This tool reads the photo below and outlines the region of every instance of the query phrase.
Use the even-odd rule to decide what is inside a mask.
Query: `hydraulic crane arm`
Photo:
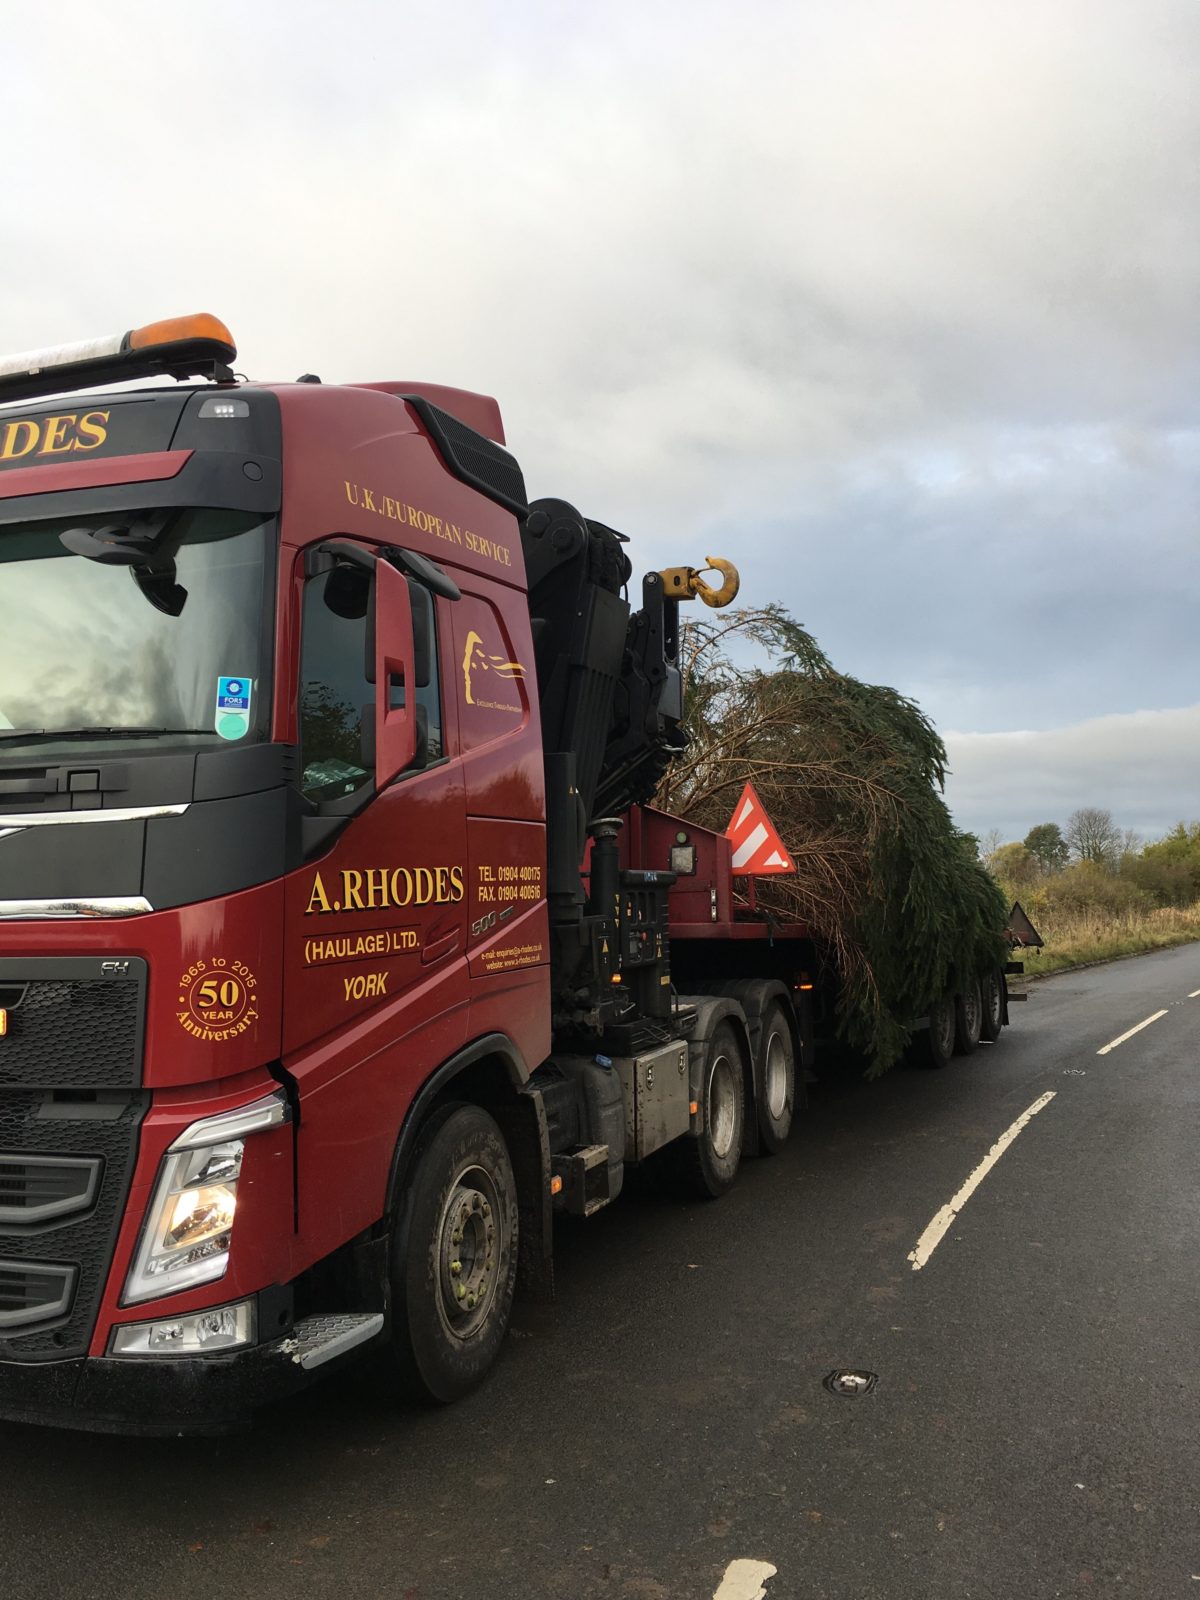
[[[548,896],[553,935],[556,1001],[559,1009],[592,1009],[601,1000],[605,965],[596,954],[605,942],[604,914],[585,894],[581,871],[593,822],[650,800],[669,761],[686,748],[678,654],[678,605],[697,596],[710,606],[726,605],[737,595],[738,575],[731,563],[711,557],[705,569],[681,567],[645,575],[640,609],[632,614],[624,592],[632,569],[624,549],[625,537],[560,500],[534,501],[522,526],[541,709],[547,790]],[[706,584],[701,571],[718,571],[721,588]]]

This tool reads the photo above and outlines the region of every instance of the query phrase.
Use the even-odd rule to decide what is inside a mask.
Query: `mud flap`
[[[521,1331],[526,1320],[522,1308],[549,1307],[554,1303],[553,1208],[550,1190],[551,1160],[547,1122],[541,1094],[528,1086],[512,1101],[488,1107],[505,1136],[517,1186],[519,1235],[516,1301],[513,1318]],[[545,1324],[544,1314],[533,1321]]]

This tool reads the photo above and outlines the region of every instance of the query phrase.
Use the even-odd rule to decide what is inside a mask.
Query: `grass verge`
[[[1113,912],[1094,908],[1070,911],[1060,910],[1035,920],[1047,947],[1043,951],[1029,950],[1017,956],[1025,961],[1026,976],[1038,976],[1086,964],[1128,956],[1200,940],[1200,902],[1190,907]]]

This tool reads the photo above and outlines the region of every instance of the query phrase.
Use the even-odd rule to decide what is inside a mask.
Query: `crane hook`
[[[689,566],[674,567],[662,570],[658,575],[662,581],[666,598],[683,601],[698,597],[709,607],[720,608],[730,603],[739,592],[740,580],[736,567],[730,561],[720,558],[708,557],[706,567],[698,570]],[[717,571],[724,580],[718,589],[703,582],[702,572]]]
[[[729,604],[737,596],[740,586],[740,578],[736,567],[729,560],[708,556],[706,568],[691,573],[689,587],[691,592],[699,597],[703,603],[712,608],[721,608]],[[702,581],[701,572],[715,571],[722,575],[723,581],[719,588],[714,588]]]

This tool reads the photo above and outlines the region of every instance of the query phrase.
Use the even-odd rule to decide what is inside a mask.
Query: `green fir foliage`
[[[909,1026],[948,988],[1004,960],[1006,906],[994,881],[977,860],[974,841],[956,830],[941,796],[947,762],[943,742],[917,705],[891,688],[869,685],[837,671],[809,633],[779,604],[686,622],[680,646],[690,747],[667,774],[656,800],[663,808],[723,831],[746,781],[753,783],[797,865],[797,875],[760,880],[758,902],[779,918],[806,923],[838,989],[837,1028],[843,1041],[866,1057],[871,1076],[896,1061],[909,1038]]]

